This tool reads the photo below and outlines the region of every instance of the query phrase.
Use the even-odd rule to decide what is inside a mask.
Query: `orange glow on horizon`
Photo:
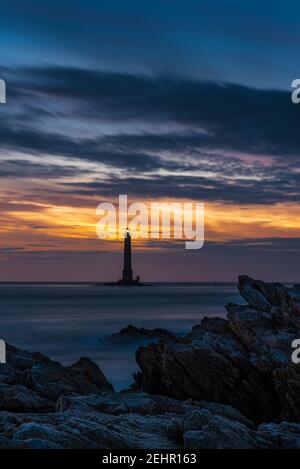
[[[102,249],[115,250],[119,244],[119,239],[111,235],[109,245],[96,237],[96,225],[99,219],[96,213],[96,207],[75,207],[68,205],[34,204],[28,201],[27,205],[32,205],[32,210],[16,205],[14,209],[10,203],[8,211],[2,211],[2,222],[0,226],[1,240],[1,246],[7,247],[14,246],[28,250],[43,250],[48,245],[57,250],[89,250]],[[278,237],[291,238],[300,237],[300,208],[298,204],[289,203],[285,204],[261,205],[237,205],[217,203],[205,203],[205,241],[227,242],[231,240]],[[145,240],[139,240],[139,245],[146,249],[151,249],[151,244],[154,249],[156,240],[152,239],[150,244]],[[180,200],[159,200],[158,202],[183,202]],[[171,238],[165,242],[174,242]],[[24,207],[27,202],[23,201]]]

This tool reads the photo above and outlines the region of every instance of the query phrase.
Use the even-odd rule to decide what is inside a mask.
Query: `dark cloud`
[[[53,164],[52,165],[35,163],[27,160],[23,160],[0,160],[0,178],[42,178],[53,179],[65,177],[70,177],[78,174],[78,168],[70,165],[60,166]],[[81,172],[84,173],[84,170]]]
[[[290,238],[271,237],[267,238],[246,238],[235,240],[231,240],[227,242],[217,242],[209,241],[207,244],[214,247],[231,247],[235,249],[246,249],[256,251],[261,251],[266,252],[271,250],[280,252],[283,251],[300,251],[300,239],[291,237]]]
[[[8,106],[0,110],[0,138],[2,151],[15,151],[39,155],[41,160],[45,154],[54,157],[53,164],[49,166],[17,163],[2,168],[2,176],[23,175],[28,178],[32,174],[42,177],[65,177],[83,174],[85,166],[63,167],[55,166],[55,157],[61,156],[97,163],[102,163],[111,168],[107,181],[82,182],[72,186],[76,194],[83,194],[99,192],[110,194],[124,192],[135,195],[167,196],[246,203],[250,202],[267,203],[299,200],[299,172],[295,171],[299,163],[300,150],[299,127],[300,106],[293,105],[289,93],[276,90],[261,90],[233,84],[201,82],[175,77],[158,77],[105,72],[67,67],[24,67],[17,70],[3,70],[11,79],[7,86],[12,96]],[[262,161],[250,162],[253,155],[272,158],[266,167]],[[114,130],[114,135],[102,135],[107,126]],[[247,163],[236,156],[241,153],[251,158]],[[119,168],[127,178],[117,177]],[[93,129],[92,135],[87,135],[86,128]]]
[[[289,92],[274,90],[260,90],[232,84],[200,82],[173,77],[157,77],[139,76],[63,67],[47,67],[41,68],[33,67],[14,71],[18,79],[7,88],[19,94],[18,100],[29,98],[37,105],[28,110],[28,120],[45,107],[49,113],[53,107],[60,110],[64,116],[74,117],[75,110],[78,121],[95,119],[123,123],[130,121],[159,124],[164,123],[183,125],[189,131],[186,143],[214,148],[218,146],[237,151],[257,152],[282,156],[299,154],[300,142],[298,136],[300,108],[292,104]],[[156,136],[155,145],[164,144],[164,139]],[[60,138],[57,143],[58,147],[63,146]],[[28,140],[33,139],[33,135],[28,134]]]
[[[133,197],[163,197],[189,199],[208,201],[219,201],[232,202],[240,204],[256,203],[259,204],[268,204],[280,202],[300,202],[299,186],[300,180],[300,175],[296,174],[293,179],[289,174],[278,176],[276,182],[267,180],[263,182],[252,180],[236,180],[233,185],[231,180],[226,181],[212,180],[203,177],[162,175],[153,177],[151,179],[140,177],[129,177],[123,180],[112,177],[107,181],[95,182],[63,183],[63,185],[69,187],[73,194],[82,195],[101,195],[114,196],[121,193],[127,194]]]

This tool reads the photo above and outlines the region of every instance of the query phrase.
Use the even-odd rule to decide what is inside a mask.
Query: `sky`
[[[117,240],[99,240],[96,234],[96,206],[103,201],[117,202],[119,194],[127,194],[130,202],[203,202],[205,206],[205,245],[200,251],[186,251],[182,240],[134,240],[134,271],[147,281],[235,281],[240,273],[268,280],[299,281],[300,225],[299,189],[300,175],[300,107],[291,102],[291,81],[300,77],[299,60],[299,45],[300,34],[296,2],[267,2],[231,0],[205,1],[111,1],[93,0],[27,1],[5,0],[1,4],[0,54],[0,78],[7,82],[7,104],[0,104],[0,281],[103,281],[118,278],[122,265],[122,243]]]

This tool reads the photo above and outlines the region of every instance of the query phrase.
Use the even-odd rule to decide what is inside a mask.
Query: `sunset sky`
[[[243,273],[267,280],[300,281],[300,105],[291,103],[291,81],[300,77],[299,56],[299,22],[296,2],[276,2],[272,5],[254,0],[245,4],[239,0],[200,1],[109,1],[89,0],[65,1],[12,0],[1,7],[0,54],[0,76],[7,84],[7,105],[0,104],[0,281],[104,281],[118,278],[122,265],[122,244],[117,240],[101,241],[96,236],[97,206],[102,201],[117,202],[119,194],[127,194],[130,202],[168,201],[173,202],[199,201],[205,204],[205,246],[199,251],[186,251],[182,240],[162,240],[136,241],[134,245],[134,271],[147,281],[235,281],[238,275]]]

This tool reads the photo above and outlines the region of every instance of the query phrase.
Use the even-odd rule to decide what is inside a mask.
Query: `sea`
[[[82,356],[87,356],[97,363],[116,390],[127,389],[133,381],[133,375],[138,369],[135,359],[135,352],[140,344],[113,344],[104,339],[109,335],[131,324],[138,327],[155,328],[165,328],[179,334],[183,334],[187,332],[204,317],[225,317],[226,313],[224,306],[227,302],[243,303],[235,284],[223,283],[156,283],[148,286],[130,287],[107,286],[89,283],[81,284],[14,284],[0,284],[0,338],[13,345],[31,352],[40,352],[65,365],[72,364]]]

